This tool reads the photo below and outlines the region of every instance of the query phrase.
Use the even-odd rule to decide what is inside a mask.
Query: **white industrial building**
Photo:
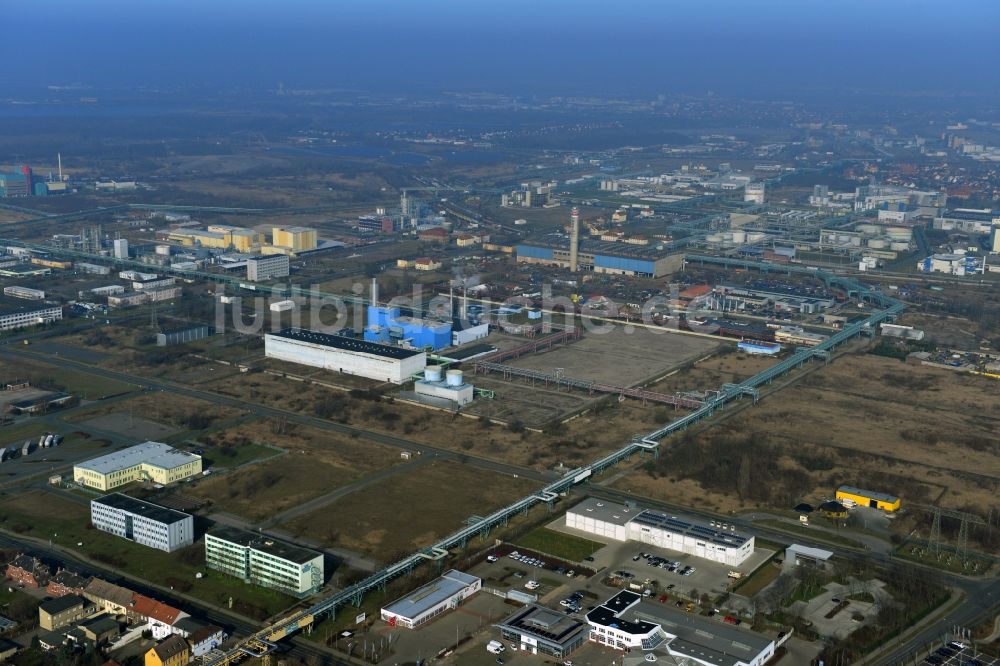
[[[63,318],[62,306],[54,306],[27,304],[22,302],[0,299],[0,331],[12,330],[57,321]]]
[[[113,254],[116,259],[129,259],[129,243],[127,239],[121,238],[113,240]]]
[[[110,275],[110,267],[90,263],[78,262],[74,265],[77,271],[85,273],[101,275]]]
[[[439,578],[421,587],[402,598],[381,609],[381,618],[392,626],[415,628],[448,610],[455,608],[465,599],[482,589],[482,582],[480,578],[455,570],[449,570]]]
[[[428,396],[445,400],[460,407],[472,402],[474,398],[474,386],[464,382],[462,370],[448,370],[443,381],[440,366],[427,366],[424,370],[424,378],[416,381],[414,385],[414,391],[417,395]]]
[[[288,255],[282,254],[273,254],[256,257],[251,257],[246,260],[247,272],[247,279],[251,281],[264,281],[280,277],[288,277],[290,273],[290,261]]]
[[[35,289],[19,286],[9,286],[3,288],[3,295],[26,300],[45,300],[45,292],[42,290]]]
[[[360,376],[376,380],[401,384],[424,370],[427,364],[427,353],[394,346],[380,344],[343,336],[331,335],[298,328],[289,328],[276,333],[265,334],[265,357]]]
[[[731,566],[738,566],[753,554],[755,537],[737,533],[731,528],[720,525],[705,525],[649,510],[641,510],[593,498],[589,498],[569,510],[566,515],[566,526],[617,541],[634,541],[662,548],[678,551]]]
[[[193,518],[187,514],[118,493],[114,493],[91,500],[91,521],[96,529],[119,536],[139,544],[169,552],[192,544],[194,535]]]
[[[483,323],[476,325],[470,325],[465,328],[453,327],[452,336],[452,346],[458,346],[463,345],[489,336],[489,323]]]
[[[759,204],[764,204],[765,200],[765,183],[749,183],[745,186],[744,195],[744,201]]]
[[[626,506],[590,498],[578,504],[566,513],[566,526],[609,539],[617,541],[626,541],[630,538],[628,524],[641,511]]]
[[[918,270],[925,272],[937,272],[960,276],[984,272],[985,261],[981,258],[960,253],[952,254],[934,254],[918,261],[916,266]]]

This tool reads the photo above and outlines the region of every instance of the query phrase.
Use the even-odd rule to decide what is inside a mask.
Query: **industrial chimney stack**
[[[570,271],[575,273],[578,269],[578,260],[579,238],[580,228],[579,211],[575,206],[571,213],[571,220],[572,222],[570,244]]]

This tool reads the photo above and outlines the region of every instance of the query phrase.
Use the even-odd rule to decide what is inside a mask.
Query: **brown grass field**
[[[204,478],[185,490],[188,494],[211,501],[210,510],[221,510],[255,521],[264,520],[280,512],[358,480],[373,472],[400,463],[397,449],[343,435],[300,426],[291,427],[283,434],[275,435],[261,422],[251,422],[213,435],[213,441],[223,443],[247,442],[277,446],[286,450],[287,454],[232,471]]]
[[[436,461],[401,475],[376,483],[369,487],[340,499],[334,504],[286,523],[283,527],[295,534],[329,546],[342,547],[374,556],[381,560],[391,560],[395,555],[429,545],[438,538],[459,528],[464,520],[473,514],[484,515],[538,487],[536,483],[520,478],[492,473],[451,462]]]

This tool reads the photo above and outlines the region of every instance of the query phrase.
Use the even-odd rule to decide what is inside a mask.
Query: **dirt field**
[[[99,416],[79,422],[84,425],[101,430],[107,431],[139,441],[159,441],[177,432],[177,428],[137,416],[119,412]]]
[[[719,389],[723,383],[738,383],[774,365],[778,361],[773,357],[752,355],[738,352],[731,346],[726,346],[713,356],[690,367],[684,367],[678,372],[648,387],[653,390],[665,393],[671,393],[679,391],[690,391],[694,392]]]
[[[188,494],[211,501],[211,510],[226,511],[254,521],[260,521],[359,479],[375,471],[400,463],[398,450],[347,436],[299,426],[290,428],[284,434],[275,434],[260,422],[235,427],[212,436],[213,441],[235,443],[244,441],[255,444],[267,444],[285,449],[288,453],[259,464],[250,465],[233,471],[204,478],[184,491]]]
[[[215,421],[235,418],[244,414],[237,409],[200,400],[163,392],[148,392],[127,400],[75,412],[70,420],[77,422],[81,422],[112,414],[119,421],[113,428],[108,428],[109,423],[103,427],[121,432],[123,428],[128,428],[128,422],[136,416],[153,421],[163,426],[171,426],[175,429],[188,428],[192,423],[192,417],[208,424]]]
[[[788,500],[830,498],[837,486],[844,483],[899,495],[905,502],[937,503],[954,508],[973,506],[986,510],[995,504],[1000,485],[1000,443],[995,436],[1000,426],[1000,392],[996,381],[924,366],[907,365],[893,359],[857,353],[842,357],[829,366],[818,369],[790,387],[737,414],[711,430],[673,440],[677,458],[666,457],[654,473],[642,472],[619,479],[615,486],[666,500],[684,501],[725,511],[758,506],[789,508]],[[748,498],[741,500],[736,490],[742,450],[768,454],[770,463],[765,469],[750,461]],[[770,495],[755,492],[753,486],[765,482],[773,485]]]
[[[643,385],[664,376],[684,364],[705,356],[720,348],[720,344],[712,340],[676,334],[656,334],[639,328],[628,333],[620,326],[608,334],[589,334],[580,340],[507,362],[512,365],[555,375],[557,367],[567,377],[624,386]],[[470,413],[508,422],[518,421],[530,427],[540,428],[555,420],[563,419],[591,407],[601,399],[617,399],[607,394],[589,394],[583,391],[546,387],[543,382],[520,379],[505,382],[498,373],[477,375],[471,381],[478,387],[495,391],[497,398],[491,401],[481,401],[465,409]],[[523,344],[524,340],[510,336],[491,336],[485,341],[505,350]],[[623,405],[625,409],[642,405],[628,400]],[[663,392],[674,393],[673,389]]]
[[[375,484],[365,489],[342,498],[332,505],[287,523],[282,526],[297,535],[331,546],[338,546],[365,553],[384,561],[391,561],[396,555],[429,545],[442,536],[459,528],[465,519],[474,514],[484,515],[531,491],[538,485],[526,480],[487,472],[453,463],[436,461],[399,476]]]
[[[578,341],[542,352],[511,361],[511,365],[551,373],[557,368],[563,368],[565,376],[624,386],[630,386],[659,377],[680,364],[706,355],[720,345],[715,341],[687,335],[663,333],[659,334],[640,328],[628,333],[623,327],[617,326],[607,334],[588,334]]]

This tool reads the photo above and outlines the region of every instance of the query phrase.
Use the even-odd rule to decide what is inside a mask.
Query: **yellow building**
[[[185,639],[176,634],[172,634],[146,652],[144,659],[144,666],[183,666],[191,660],[190,648]]]
[[[414,261],[410,259],[403,259],[397,259],[396,267],[398,268],[406,269],[414,267]]]
[[[861,506],[865,506],[882,510],[888,512],[894,512],[900,509],[901,503],[900,498],[883,493],[869,491],[845,485],[838,488],[836,492],[836,498],[839,500],[850,500]]]
[[[70,269],[73,265],[71,261],[63,261],[38,257],[32,257],[30,261],[31,264],[49,268]]]
[[[306,251],[315,249],[318,245],[318,238],[316,229],[306,227],[294,226],[283,227],[279,226],[275,226],[272,230],[272,245],[275,246],[288,248],[294,252]]]
[[[137,481],[148,481],[164,485],[198,475],[202,472],[202,457],[191,453],[175,449],[169,445],[157,442],[147,442],[74,465],[74,480],[81,485],[103,491],[107,491],[120,486]]]
[[[168,236],[168,240],[188,247],[199,246],[205,248],[226,250],[231,247],[240,252],[248,252],[261,243],[262,239],[262,234],[249,229],[227,225],[212,225],[203,230],[180,229],[171,231]]]

